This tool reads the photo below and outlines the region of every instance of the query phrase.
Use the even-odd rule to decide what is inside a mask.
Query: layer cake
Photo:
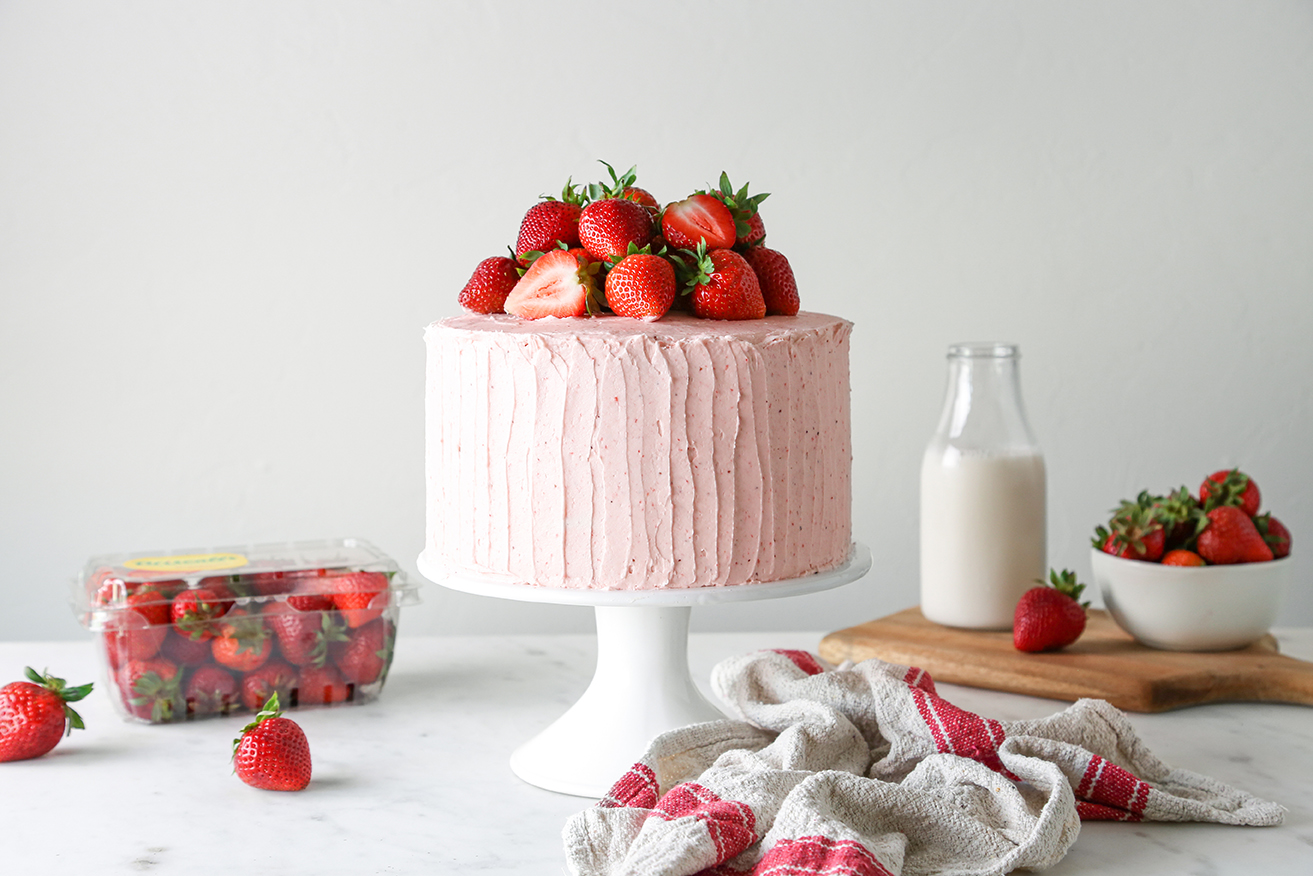
[[[809,312],[744,321],[713,321],[673,312],[656,322],[616,317],[525,320],[505,315],[466,315],[437,321],[426,329],[426,566],[442,573],[557,588],[624,590],[743,585],[794,578],[843,565],[851,551],[851,457],[848,350],[851,322]]]

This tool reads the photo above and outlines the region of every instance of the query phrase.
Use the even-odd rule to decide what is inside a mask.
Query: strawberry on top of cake
[[[604,161],[610,180],[577,188],[568,180],[559,198],[546,196],[526,211],[511,255],[481,260],[458,298],[467,311],[480,314],[506,313],[526,319],[612,314],[646,320],[658,320],[671,310],[690,311],[698,317],[723,320],[761,319],[768,315],[796,315],[800,307],[796,281],[786,256],[764,245],[765,229],[758,208],[768,193],[750,194],[748,184],[736,190],[722,171],[718,184],[662,207],[652,194],[636,185],[636,167],[620,175]]]

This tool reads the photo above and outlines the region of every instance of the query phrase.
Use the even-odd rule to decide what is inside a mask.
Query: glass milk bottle
[[[1046,473],[1042,455],[1026,421],[1020,389],[1017,345],[997,343],[963,343],[949,347],[947,391],[939,425],[924,454],[921,474],[920,547],[922,612],[927,619],[949,626],[985,630],[1011,629],[1018,597],[1046,576]]]

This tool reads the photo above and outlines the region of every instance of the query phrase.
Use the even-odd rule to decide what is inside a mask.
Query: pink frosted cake
[[[627,590],[741,585],[791,579],[845,564],[851,551],[851,447],[848,349],[851,322],[814,312],[739,321],[707,320],[672,312],[656,322],[616,317],[524,320],[508,315],[466,315],[437,321],[426,329],[426,544],[422,564],[433,572],[558,588]]]

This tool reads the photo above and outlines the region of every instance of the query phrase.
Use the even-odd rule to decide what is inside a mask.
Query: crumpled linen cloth
[[[570,818],[563,835],[569,869],[578,876],[677,876],[706,873],[710,876],[888,876],[892,874],[1002,874],[1017,868],[1044,869],[1059,861],[1074,842],[1082,819],[1188,821],[1260,826],[1280,824],[1285,809],[1211,778],[1165,765],[1143,745],[1121,712],[1102,700],[1085,699],[1046,719],[1006,722],[987,719],[954,706],[937,695],[931,678],[919,669],[872,660],[835,667],[803,651],[763,651],[728,659],[713,669],[712,687],[740,718],[694,725],[663,733],[597,805]]]

